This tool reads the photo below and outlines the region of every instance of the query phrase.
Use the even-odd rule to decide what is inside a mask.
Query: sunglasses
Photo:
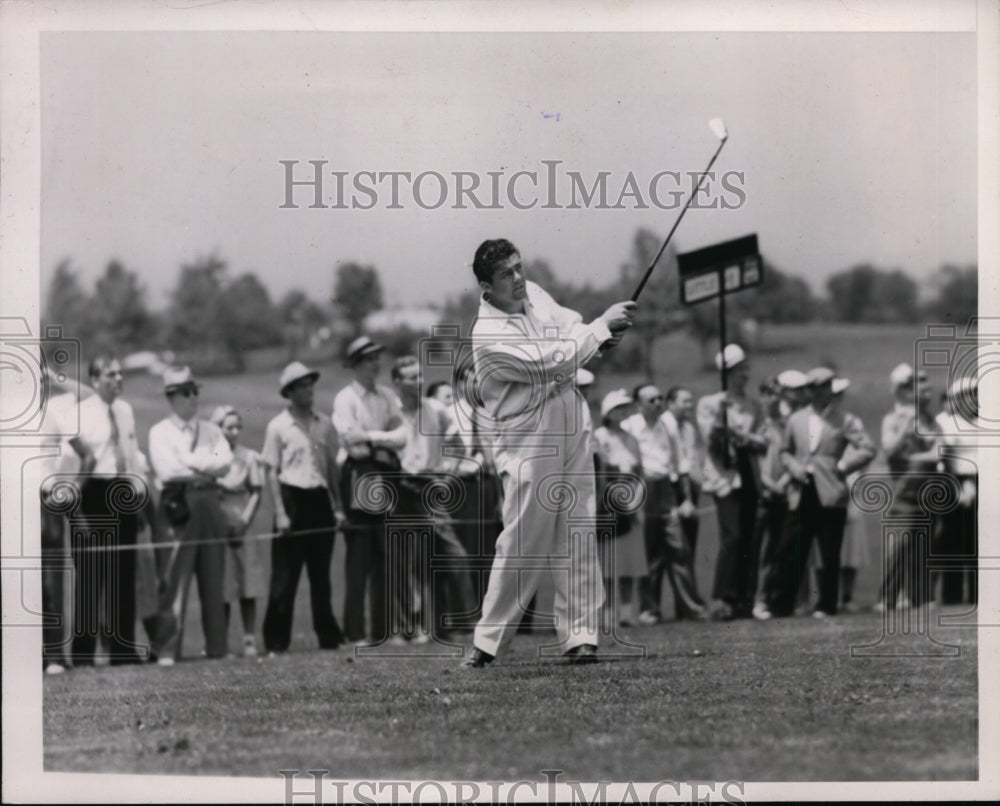
[[[665,395],[659,395],[647,398],[645,398],[640,402],[647,404],[666,401]]]

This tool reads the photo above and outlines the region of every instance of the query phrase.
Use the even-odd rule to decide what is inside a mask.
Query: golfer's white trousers
[[[588,406],[572,385],[546,400],[531,416],[520,418],[500,436],[495,445],[495,463],[503,485],[503,530],[498,539],[481,618],[475,630],[474,646],[496,656],[513,636],[525,610],[545,575],[551,574],[555,592],[556,644],[538,647],[542,655],[558,655],[580,644],[597,645],[600,609],[605,597],[596,544],[595,523],[595,483],[591,438],[592,426]]]

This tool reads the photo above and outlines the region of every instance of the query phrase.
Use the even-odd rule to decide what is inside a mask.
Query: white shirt
[[[611,332],[601,319],[585,325],[579,313],[561,306],[537,284],[527,280],[524,313],[508,314],[493,306],[483,296],[472,332],[473,355],[485,413],[499,425],[513,418],[521,419],[542,408],[546,400],[556,392],[575,384],[576,370],[598,353],[602,344],[611,338]]]
[[[93,473],[113,475],[117,472],[115,452],[112,440],[112,427],[108,404],[99,395],[95,394],[82,401],[79,405],[79,417],[80,439],[94,454],[96,461]],[[134,414],[130,404],[119,397],[114,399],[110,405],[119,434],[119,442],[125,461],[124,473],[145,473],[145,460],[139,450],[137,441]]]
[[[50,398],[47,402],[40,430],[41,439],[44,455],[38,466],[41,491],[47,492],[55,482],[57,474],[71,474],[79,472],[80,466],[79,458],[68,441],[78,434],[78,401],[73,393],[63,393]]]
[[[419,401],[416,411],[402,410],[403,421],[406,431],[406,443],[400,453],[400,458],[403,471],[409,473],[444,471],[454,466],[454,457],[445,455],[446,436],[451,432],[455,434],[456,443],[460,443],[457,433],[454,432],[452,420],[443,404],[431,398],[424,398]],[[460,444],[456,444],[455,448],[461,450]],[[452,455],[458,451],[451,451]]]
[[[697,427],[693,422],[687,420],[680,422],[671,411],[666,410],[660,418],[678,451],[677,460],[677,472],[682,475],[687,475],[694,481],[700,484],[703,473],[705,454],[704,445]]]
[[[198,472],[218,478],[225,475],[233,459],[231,448],[220,428],[213,423],[195,418],[186,422],[173,414],[151,427],[149,438],[149,458],[158,486],[171,481],[192,481],[200,479]]]
[[[370,443],[376,447],[386,447],[398,450],[405,444],[406,436],[401,426],[401,404],[396,394],[385,386],[376,385],[374,391],[368,390],[356,380],[335,395],[331,419],[341,443],[337,456],[337,463],[342,465],[350,451],[353,456],[358,449],[366,452],[363,443]]]
[[[678,449],[661,417],[651,426],[642,413],[636,413],[624,420],[621,425],[622,429],[636,438],[640,449],[643,470],[647,479],[658,480],[668,478],[675,481],[678,476]]]

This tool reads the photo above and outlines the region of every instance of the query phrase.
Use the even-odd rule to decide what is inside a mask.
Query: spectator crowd
[[[287,405],[269,421],[260,452],[241,443],[242,412],[225,404],[205,417],[198,407],[201,384],[185,366],[163,372],[164,417],[148,431],[148,457],[139,448],[133,411],[124,396],[121,362],[110,354],[91,361],[86,394],[50,394],[46,414],[53,449],[41,488],[44,610],[49,614],[73,613],[68,638],[55,618],[43,631],[43,667],[50,675],[93,664],[102,641],[111,665],[153,662],[169,667],[181,658],[190,582],[197,581],[205,657],[227,657],[232,609],[238,606],[244,657],[289,651],[298,584],[305,568],[313,628],[319,650],[465,641],[480,615],[505,504],[475,366],[460,364],[450,382],[423,383],[421,361],[413,354],[396,358],[382,382],[384,347],[361,335],[344,352],[353,380],[334,396],[331,417],[320,412],[314,399],[319,372],[295,361],[283,369],[275,388]],[[927,571],[927,548],[904,535],[885,558],[877,610],[976,601],[977,496],[975,379],[962,377],[945,392],[937,413],[925,378],[905,363],[892,370],[878,446],[849,405],[849,380],[828,367],[786,371],[752,386],[750,361],[742,348],[730,343],[715,359],[727,380],[725,391],[698,398],[684,384],[641,383],[591,402],[594,374],[578,369],[575,382],[597,421],[590,444],[597,498],[597,539],[606,595],[602,612],[604,629],[664,622],[664,581],[670,589],[674,619],[696,621],[781,618],[806,613],[821,619],[856,610],[854,579],[871,552],[850,487],[882,449],[892,480],[892,515],[912,515],[920,505],[919,486],[930,474],[948,475],[960,488],[959,504],[933,523],[932,551],[961,560],[944,572]],[[696,566],[701,520],[714,510],[719,540],[710,592],[699,590]],[[337,534],[345,540],[344,590],[333,591],[331,566]],[[63,602],[65,556],[72,559],[72,601]],[[273,527],[256,518],[265,497],[272,503]],[[334,594],[342,600],[342,624],[334,614]],[[266,601],[259,635],[256,603]],[[519,602],[530,622],[531,602]],[[262,552],[270,551],[268,578]]]

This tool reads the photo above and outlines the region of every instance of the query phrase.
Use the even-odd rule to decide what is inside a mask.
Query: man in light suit
[[[814,611],[816,617],[835,615],[837,608],[841,548],[846,517],[849,492],[845,479],[851,473],[867,465],[875,455],[875,447],[858,417],[841,411],[832,389],[833,371],[823,366],[809,371],[808,379],[812,392],[812,403],[790,416],[786,427],[781,460],[792,479],[788,489],[789,514],[784,538],[774,565],[774,592],[769,610],[776,616],[790,615],[804,574],[813,538],[818,539],[823,566],[819,599]]]

